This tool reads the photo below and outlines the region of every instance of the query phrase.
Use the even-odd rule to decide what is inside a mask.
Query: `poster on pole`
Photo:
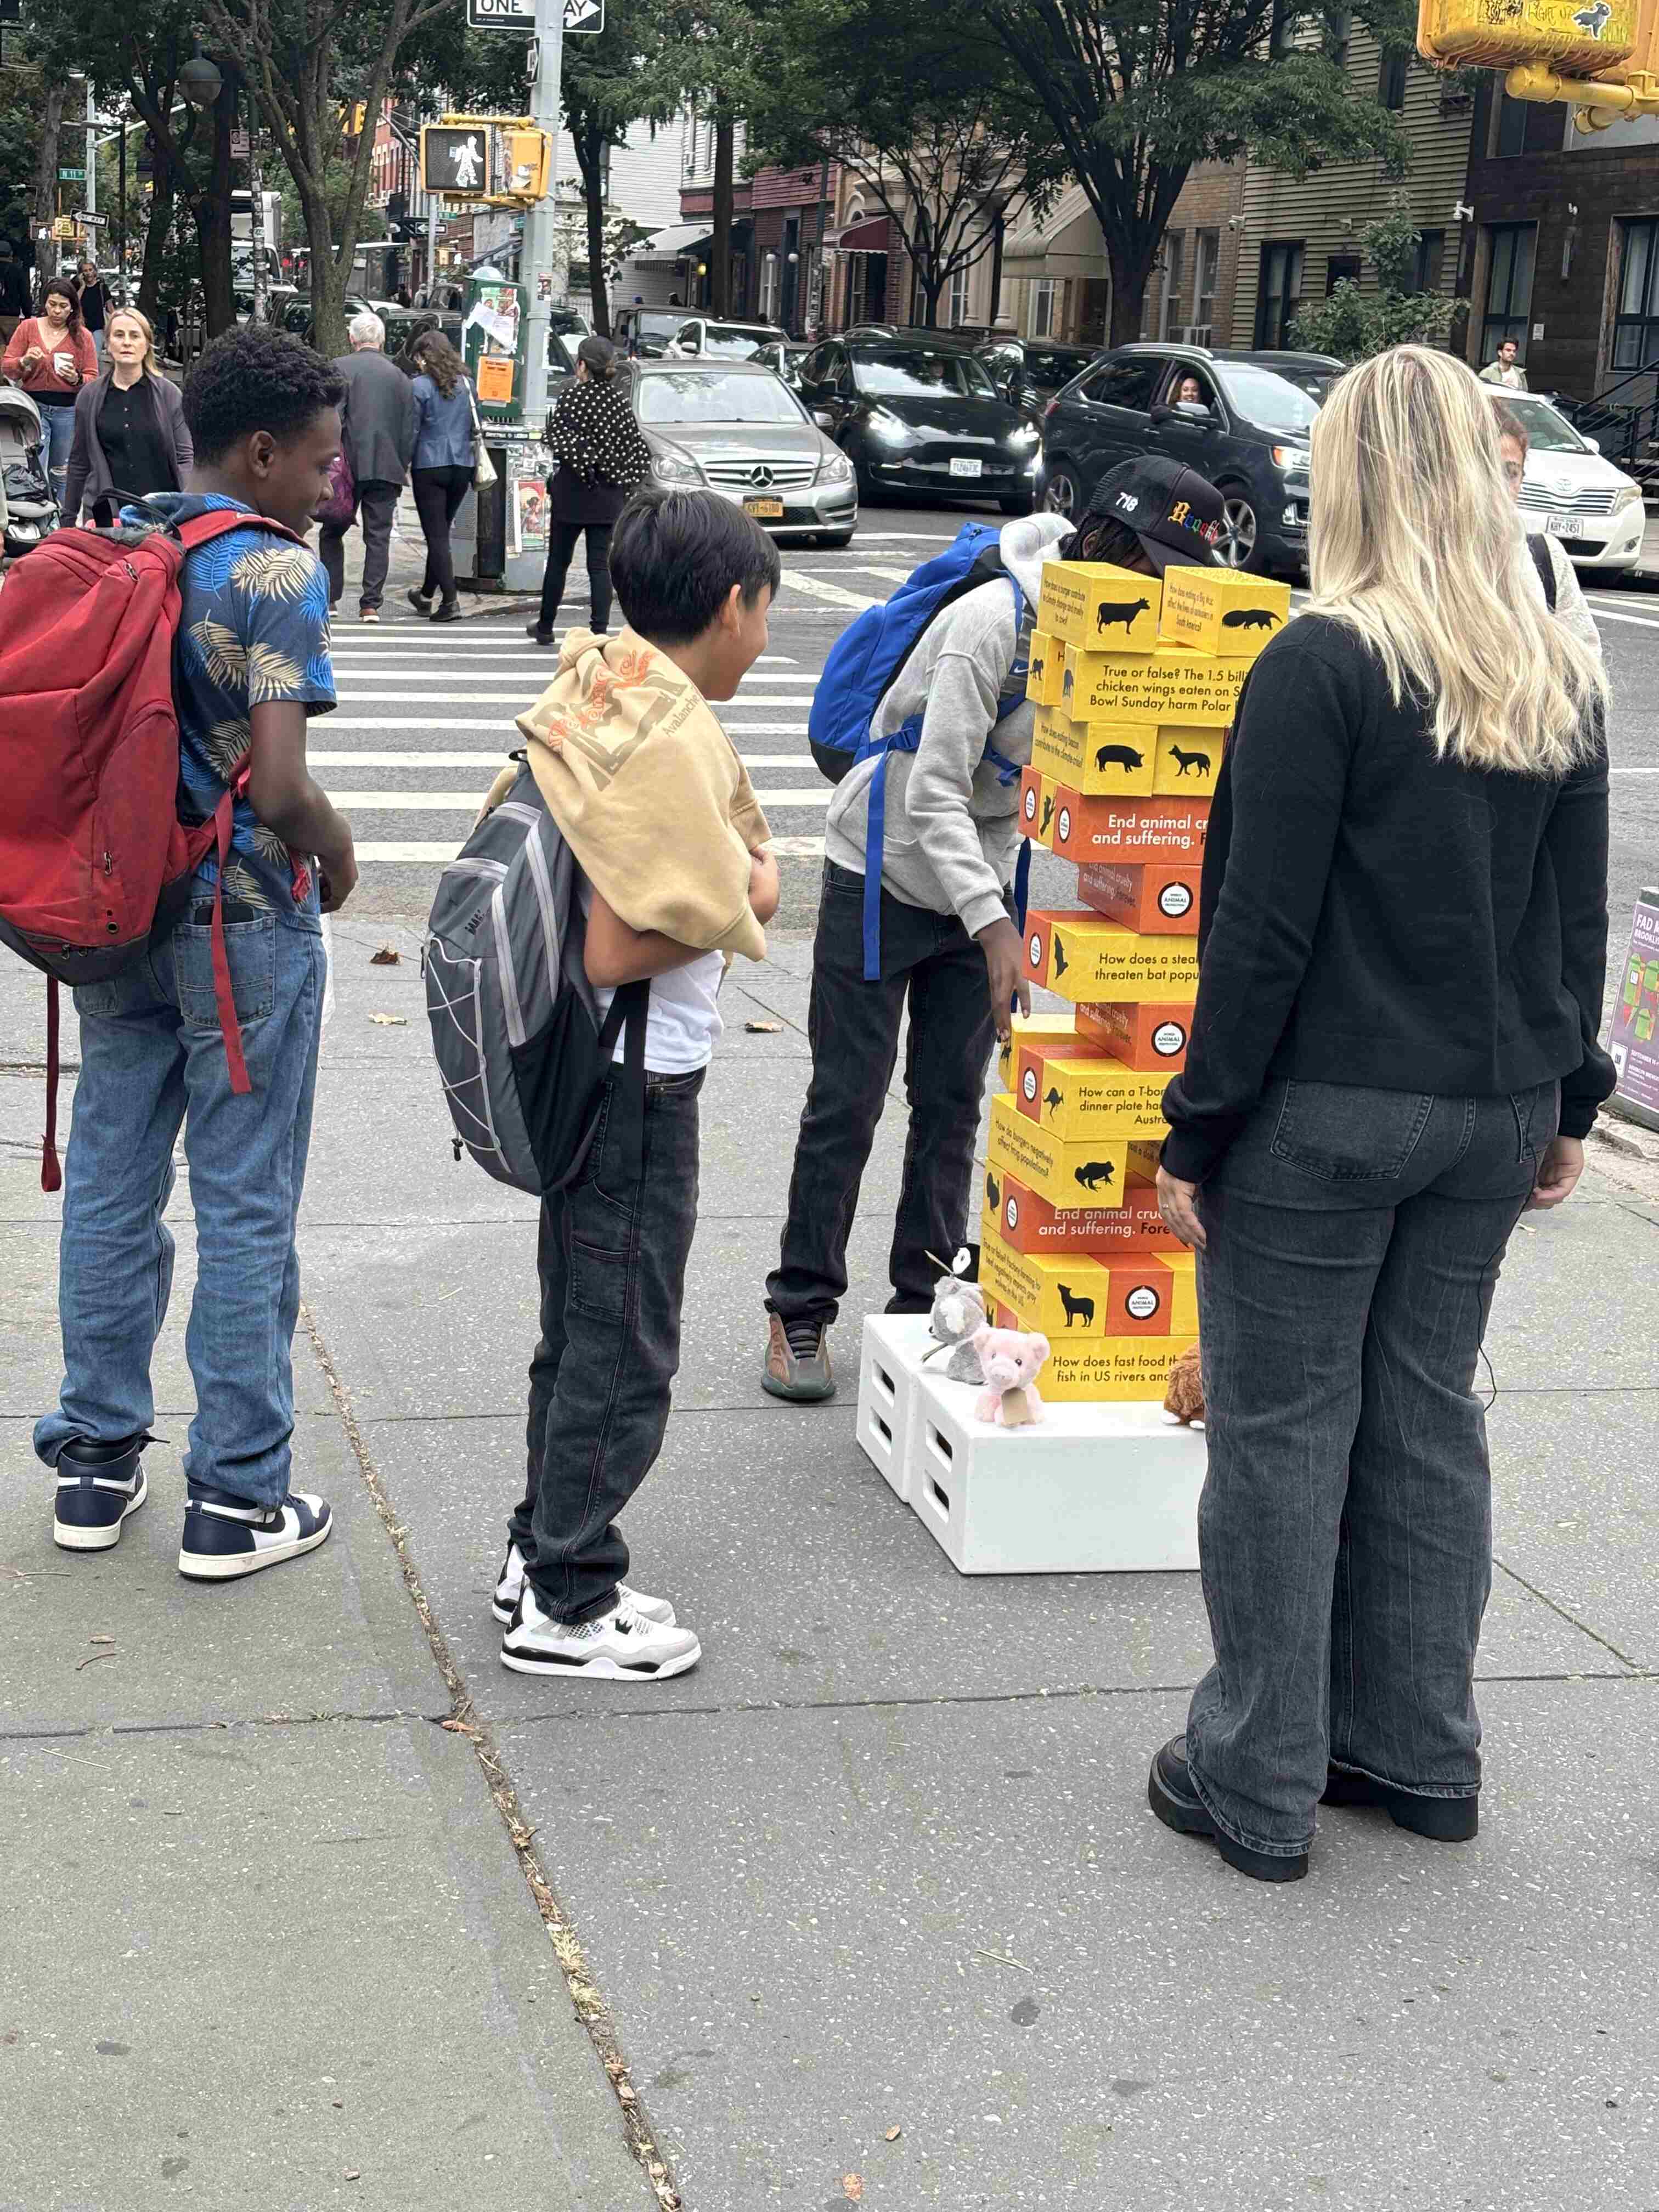
[[[1615,1100],[1630,1119],[1659,1130],[1659,887],[1643,890],[1635,908],[1628,951],[1620,982],[1607,1047],[1617,1073]]]
[[[536,0],[467,0],[467,24],[471,29],[511,31],[527,37],[535,34]],[[565,35],[594,34],[605,28],[605,0],[564,0],[562,28]]]
[[[522,420],[526,357],[527,304],[523,288],[511,283],[474,279],[467,285],[462,331],[462,349],[466,368],[471,377],[480,415],[486,422],[517,423]]]

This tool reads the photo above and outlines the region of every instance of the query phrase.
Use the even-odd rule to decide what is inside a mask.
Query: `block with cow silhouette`
[[[1208,798],[1144,797],[1126,799],[1082,793],[1073,783],[1056,781],[1053,787],[1054,804],[1050,843],[1054,854],[1079,865],[1109,861],[1144,862],[1164,859],[1190,863],[1195,868],[1201,865],[1210,808]]]
[[[1025,924],[1025,973],[1030,982],[1051,989],[1073,1003],[1135,998],[1141,1001],[1190,1002],[1195,994],[1197,978],[1196,941],[1191,935],[1153,934],[1127,929],[1085,910],[1030,910]]]
[[[1064,644],[1040,629],[1032,635],[1029,654],[1026,696],[1041,705],[1059,705],[1064,675]]]
[[[1233,569],[1172,567],[1164,580],[1159,633],[1163,642],[1228,661],[1250,663],[1290,618],[1290,586]]]
[[[1160,935],[1196,935],[1198,925],[1200,866],[1196,860],[1146,862],[1097,861],[1087,864],[1079,871],[1078,889],[1082,900],[1103,919],[1139,932]]]
[[[1087,650],[1107,650],[1133,653],[1152,652],[1158,643],[1163,590],[1158,579],[1102,562],[1057,561],[1044,563],[1037,620],[1039,630],[1065,644]]]

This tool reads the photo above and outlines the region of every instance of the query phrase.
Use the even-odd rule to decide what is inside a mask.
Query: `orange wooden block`
[[[1134,863],[1096,861],[1079,869],[1078,890],[1084,902],[1103,917],[1138,931],[1158,934],[1197,934],[1199,911],[1199,861],[1193,860]]]
[[[1138,1070],[1160,1070],[1171,1076],[1183,1070],[1194,1008],[1190,1005],[1147,1005],[1117,1002],[1079,1006],[1076,1015],[1076,1035],[1088,1040],[1093,1048]]]
[[[1061,781],[1051,786],[1054,805],[1051,842],[1054,853],[1079,865],[1104,861],[1149,862],[1167,860],[1200,863],[1203,854],[1210,805],[1209,799],[1085,797]]]
[[[1179,1241],[1164,1227],[1158,1206],[1154,1184],[1127,1179],[1120,1206],[1059,1210],[1018,1180],[993,1168],[987,1173],[985,1217],[996,1218],[1003,1239],[1011,1248],[1030,1256],[1079,1252],[1105,1260],[1128,1254],[1180,1251]]]
[[[1021,833],[1028,839],[1050,847],[1055,802],[1053,780],[1029,765],[1022,769],[1018,817]]]

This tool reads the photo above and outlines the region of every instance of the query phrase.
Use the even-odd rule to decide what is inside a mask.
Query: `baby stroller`
[[[58,511],[50,483],[46,457],[44,428],[37,404],[27,392],[12,386],[0,384],[0,524],[5,556],[14,559],[30,550],[58,525]]]

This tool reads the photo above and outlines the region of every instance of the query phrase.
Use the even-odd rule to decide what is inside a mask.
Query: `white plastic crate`
[[[912,1415],[907,1492],[902,1492],[961,1573],[1188,1571],[1198,1567],[1196,1510],[1206,1464],[1205,1435],[1167,1423],[1158,1403],[1048,1404],[1042,1424],[1010,1430],[974,1420],[975,1389],[928,1377],[921,1382]]]
[[[912,1435],[923,1376],[922,1355],[937,1342],[929,1333],[927,1316],[876,1315],[866,1316],[863,1328],[858,1408],[858,1442],[898,1497],[910,1504],[909,1479],[913,1460]],[[942,1366],[947,1355],[941,1351],[937,1364]]]

